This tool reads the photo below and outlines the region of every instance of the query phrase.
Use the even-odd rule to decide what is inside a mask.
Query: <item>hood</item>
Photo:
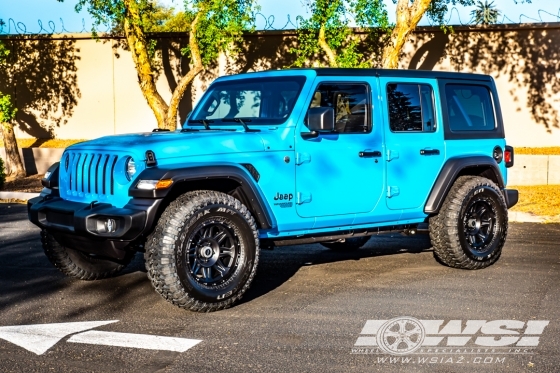
[[[113,150],[126,151],[143,157],[147,150],[153,151],[158,159],[190,156],[265,151],[264,142],[258,132],[207,130],[203,130],[196,132],[151,132],[108,136],[70,146],[70,150],[90,150],[94,151],[107,150]]]

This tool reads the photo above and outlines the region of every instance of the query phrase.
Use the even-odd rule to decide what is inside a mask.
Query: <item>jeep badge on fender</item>
[[[344,251],[360,249],[373,234],[400,231],[410,234],[429,230],[435,256],[443,265],[465,269],[483,269],[500,259],[508,230],[508,209],[517,203],[518,191],[506,188],[508,167],[514,166],[514,149],[507,145],[496,85],[490,76],[431,71],[362,69],[299,69],[241,74],[217,78],[208,88],[180,130],[109,136],[76,144],[66,149],[60,162],[53,164],[43,180],[43,193],[28,202],[29,219],[41,228],[42,245],[49,260],[66,275],[84,280],[96,280],[113,276],[124,268],[139,250],[144,253],[148,277],[161,297],[180,308],[203,312],[225,309],[239,301],[255,277],[261,247],[321,242],[328,249]]]

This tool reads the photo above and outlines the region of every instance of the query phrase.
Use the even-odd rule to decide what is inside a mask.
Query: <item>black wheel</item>
[[[81,252],[81,251],[60,245],[50,233],[46,230],[42,230],[41,235],[42,246],[47,257],[51,263],[67,276],[76,278],[87,281],[104,279],[112,277],[125,268],[129,264],[133,257],[132,253],[123,260],[118,262],[105,258]]]
[[[353,251],[358,249],[365,245],[369,240],[371,236],[365,236],[361,237],[355,237],[337,240],[338,241],[323,242],[320,244],[334,251],[342,251],[340,252],[349,251]]]
[[[238,200],[226,194],[212,191],[196,191],[184,194],[170,204],[162,215],[154,232],[148,237],[145,256],[148,275],[156,291],[171,303],[181,308],[203,312],[211,312],[229,307],[239,300],[249,287],[256,272],[259,255],[259,242],[256,224],[247,208]]]
[[[490,266],[499,259],[507,236],[508,224],[507,206],[500,190],[491,180],[482,177],[468,176],[462,176],[457,179],[447,196],[438,214],[430,218],[429,224],[431,241],[436,259],[446,265],[457,268],[468,269],[480,269]]]

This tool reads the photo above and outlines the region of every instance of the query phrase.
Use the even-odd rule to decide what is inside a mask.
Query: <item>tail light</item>
[[[510,146],[506,146],[505,149],[504,156],[505,166],[508,168],[513,166],[514,164],[514,148]]]

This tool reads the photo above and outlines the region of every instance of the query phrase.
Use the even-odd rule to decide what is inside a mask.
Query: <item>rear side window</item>
[[[463,131],[490,131],[494,130],[496,126],[493,106],[489,90],[486,86],[455,84],[447,84],[445,90],[450,130],[454,132]]]
[[[392,132],[432,132],[436,130],[433,97],[433,91],[431,86],[426,84],[415,84],[403,83],[401,84],[387,84],[387,91],[389,118],[390,128]]]

